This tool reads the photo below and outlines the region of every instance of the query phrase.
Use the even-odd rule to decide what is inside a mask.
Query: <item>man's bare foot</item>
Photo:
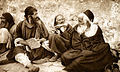
[[[32,63],[37,64],[41,64],[47,62],[48,62],[49,58],[45,58],[43,59],[32,61]]]
[[[35,66],[33,66],[29,68],[28,72],[39,72],[40,68]]]
[[[29,69],[28,72],[39,72],[40,68],[32,65],[33,64],[31,64],[26,67]]]

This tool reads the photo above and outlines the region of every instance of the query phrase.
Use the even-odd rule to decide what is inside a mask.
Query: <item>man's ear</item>
[[[28,21],[30,24],[31,20],[31,15],[28,15]]]
[[[92,26],[91,25],[89,21],[86,22],[87,26],[88,27]]]

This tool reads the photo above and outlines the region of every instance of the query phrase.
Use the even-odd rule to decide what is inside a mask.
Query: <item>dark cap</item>
[[[89,19],[89,20],[93,22],[94,18],[94,14],[89,10],[87,10],[83,13],[86,14]]]
[[[24,13],[25,11],[25,17],[27,17],[29,15],[33,15],[33,12],[36,11],[37,11],[37,9],[31,6],[29,6],[25,9]]]
[[[5,17],[6,20],[9,24],[9,28],[10,28],[14,25],[14,21],[13,17],[10,13],[6,12],[7,13],[3,13],[2,16]]]
[[[6,12],[7,13],[3,13],[2,16],[5,17],[6,21],[9,23],[10,23],[14,21],[12,15],[10,13]]]

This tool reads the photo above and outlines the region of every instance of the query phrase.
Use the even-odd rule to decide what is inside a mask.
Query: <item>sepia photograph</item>
[[[120,0],[0,0],[0,72],[120,72]]]

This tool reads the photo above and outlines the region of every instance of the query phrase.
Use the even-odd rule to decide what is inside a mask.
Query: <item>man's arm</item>
[[[16,44],[28,45],[28,43],[24,40],[22,36],[22,27],[23,21],[19,23],[16,28],[14,38],[15,40],[19,38],[21,38],[23,40],[19,40]]]
[[[24,22],[20,22],[17,26],[15,32],[14,39],[18,38],[22,38],[22,29],[21,31],[22,27],[22,23]]]
[[[41,38],[43,38],[48,39],[49,35],[48,31],[44,24],[40,19],[38,23],[40,30],[40,32],[41,36],[40,34]]]

